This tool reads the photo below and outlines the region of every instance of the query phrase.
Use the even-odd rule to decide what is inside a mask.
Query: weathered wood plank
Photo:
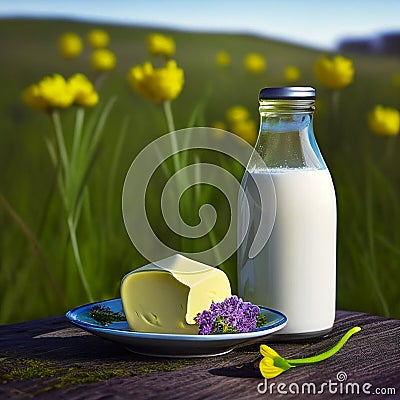
[[[188,399],[237,399],[272,398],[293,399],[310,398],[310,395],[289,394],[289,390],[303,389],[324,391],[316,398],[331,399],[352,399],[359,397],[353,393],[346,393],[346,384],[352,384],[353,390],[362,389],[363,384],[371,384],[369,396],[360,394],[359,398],[378,399],[388,398],[397,399],[400,393],[400,321],[359,313],[338,311],[334,330],[324,338],[308,343],[268,343],[283,356],[289,358],[305,357],[324,351],[335,343],[345,331],[356,325],[361,325],[362,331],[354,336],[336,356],[321,363],[311,366],[294,368],[269,382],[267,387],[253,362],[259,357],[259,344],[243,347],[221,357],[189,360],[165,360],[135,355],[126,351],[123,347],[92,335],[72,326],[63,316],[0,327],[0,370],[3,382],[0,388],[0,398],[74,399]],[[36,367],[31,368],[33,379],[6,379],[10,364],[24,368],[36,362]],[[386,396],[375,393],[378,388],[394,389],[396,394]],[[348,378],[339,385],[338,372],[344,372]],[[260,389],[268,391],[264,394],[259,394],[256,387],[261,384]],[[37,369],[42,369],[44,377],[37,377]],[[278,384],[286,384],[280,387],[281,392],[286,390],[288,394],[278,393]],[[84,383],[91,379],[99,381],[91,383]]]

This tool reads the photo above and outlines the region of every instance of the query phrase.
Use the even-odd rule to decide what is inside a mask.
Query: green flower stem
[[[163,102],[163,107],[167,125],[169,132],[173,132],[175,131],[175,127],[174,120],[171,107],[171,103],[169,100]],[[173,155],[173,160],[175,172],[179,171],[181,169],[180,160],[178,152],[178,146],[177,144],[175,135],[170,136],[171,140],[171,144]]]
[[[60,155],[62,165],[64,169],[65,177],[65,181],[67,181],[68,168],[69,164],[68,159],[66,147],[64,139],[62,127],[61,122],[60,115],[58,110],[54,110],[51,112],[51,116],[53,123],[56,136],[56,139]]]
[[[88,151],[90,155],[94,154],[99,142],[109,115],[117,99],[117,96],[112,96],[109,100],[104,107],[103,111],[101,113],[91,137],[89,137],[90,143],[88,147],[84,147],[83,151]]]
[[[173,155],[172,157],[174,170],[173,173],[180,171],[181,167],[180,156],[176,139],[174,134],[170,136],[171,144],[171,148]],[[173,115],[171,107],[171,102],[168,100],[163,102],[163,108],[169,133],[173,132],[175,131],[175,127]],[[182,187],[185,188],[185,183],[178,179],[177,180],[177,193],[180,193]],[[184,250],[184,238],[180,235],[181,252]]]
[[[82,136],[83,126],[85,114],[85,110],[83,107],[79,107],[76,112],[76,116],[74,130],[72,147],[71,158],[71,165],[75,165],[78,157],[80,148],[81,146]]]
[[[79,275],[85,291],[88,298],[90,302],[94,302],[91,292],[83,267],[81,260],[80,255],[76,234],[74,222],[72,217],[68,215],[68,225],[71,242],[74,256],[78,270]]]
[[[373,214],[374,210],[373,192],[371,179],[372,171],[372,166],[366,160],[365,165],[366,176],[365,189],[366,187],[365,201],[367,232],[367,241],[368,245],[364,263],[371,278],[371,281],[382,307],[382,310],[385,316],[390,316],[390,311],[385,296],[380,283],[380,280],[377,273],[377,267],[375,247],[375,239],[374,218]]]
[[[311,364],[319,362],[325,360],[329,358],[338,352],[352,335],[360,331],[362,329],[357,326],[346,332],[346,333],[335,346],[328,350],[318,355],[312,357],[299,359],[285,359],[290,365],[291,367],[301,365]]]
[[[171,101],[169,100],[163,102],[163,107],[166,119],[167,125],[169,132],[171,132],[175,131],[175,127],[174,120],[171,107]]]

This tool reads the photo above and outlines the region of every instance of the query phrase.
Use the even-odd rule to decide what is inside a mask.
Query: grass
[[[313,64],[320,55],[319,51],[247,35],[201,34],[173,32],[177,47],[177,63],[185,70],[185,84],[183,92],[172,104],[177,129],[193,124],[204,125],[223,119],[226,109],[235,104],[248,106],[253,120],[258,120],[257,101],[258,89],[264,86],[284,85],[283,70],[288,64],[295,64],[302,72],[300,84],[316,86],[320,105],[315,118],[316,137],[334,179],[338,202],[338,289],[337,307],[400,317],[400,297],[398,292],[400,243],[400,173],[396,157],[400,149],[399,138],[376,137],[368,130],[365,114],[378,103],[398,108],[400,101],[399,91],[392,85],[391,76],[400,69],[398,58],[348,54],[354,61],[356,76],[354,83],[341,92],[335,125],[331,124],[330,94],[318,86],[313,77]],[[88,51],[80,59],[65,61],[58,55],[57,42],[60,33],[74,31],[84,36],[93,25],[69,21],[1,20],[0,25],[0,45],[2,56],[0,67],[0,250],[1,296],[0,323],[7,323],[63,313],[69,308],[88,301],[74,263],[62,201],[55,189],[56,175],[45,145],[45,138],[53,134],[50,118],[27,109],[20,100],[20,93],[25,87],[46,75],[56,72],[69,76],[76,72],[82,72],[95,79],[88,66]],[[118,59],[117,68],[109,73],[101,90],[102,106],[115,94],[117,99],[104,128],[92,173],[87,183],[89,190],[82,207],[81,221],[77,234],[82,262],[95,300],[118,296],[120,278],[128,271],[147,263],[132,245],[123,225],[121,210],[121,195],[124,178],[131,162],[142,148],[167,131],[161,107],[152,104],[131,91],[126,81],[126,73],[131,66],[147,60],[145,37],[152,30],[121,26],[102,26],[111,36],[111,47]],[[242,60],[248,52],[264,53],[268,62],[267,73],[258,77],[251,76],[242,68]],[[219,70],[214,61],[215,54],[222,49],[229,51],[233,63],[227,71]],[[75,115],[72,109],[61,115],[64,131],[72,131]],[[236,259],[232,257],[223,265],[235,286]],[[72,145],[72,137],[66,137],[67,147]],[[92,110],[87,113],[87,120],[97,111]]]

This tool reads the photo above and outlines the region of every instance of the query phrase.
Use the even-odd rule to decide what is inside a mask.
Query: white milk
[[[259,254],[254,259],[248,259],[248,246],[254,236],[254,231],[258,228],[259,212],[255,203],[250,202],[250,229],[244,242],[238,253],[239,261],[238,266],[239,296],[256,304],[280,310],[288,317],[288,325],[277,334],[296,334],[317,332],[331,329],[335,315],[336,235],[336,204],[334,188],[328,169],[277,169],[269,171],[274,183],[276,194],[276,217],[270,238]],[[270,179],[266,172],[258,171],[250,173],[257,181]],[[261,195],[271,197],[271,185],[266,184],[262,190],[267,191]],[[249,193],[254,193],[255,185],[250,182],[246,189]],[[241,228],[239,215],[239,233]]]

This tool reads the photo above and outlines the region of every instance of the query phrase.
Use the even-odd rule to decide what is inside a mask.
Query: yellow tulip
[[[177,67],[176,61],[171,60],[167,62],[165,67],[161,68],[153,68],[152,64],[148,62],[143,65],[132,67],[128,73],[128,80],[132,88],[144,97],[156,103],[160,103],[169,100],[175,99],[180,93],[182,89],[184,81],[184,74],[182,69]]]
[[[95,50],[94,50],[91,56],[91,65],[94,70],[99,71],[106,71],[110,70],[114,68],[116,64],[116,58],[113,52],[107,49],[97,49]]]
[[[66,58],[74,58],[78,57],[81,53],[83,48],[82,41],[79,35],[75,33],[71,32],[67,32],[62,35],[59,40],[59,49],[62,56]]]
[[[91,107],[97,104],[99,100],[98,94],[95,90],[93,85],[87,78],[87,77],[82,74],[76,74],[69,78],[68,83],[71,89],[74,93],[74,103],[78,105],[87,107]]]
[[[250,120],[242,120],[244,121],[239,121],[235,122],[232,126],[232,132],[236,134],[253,146],[256,142],[257,138],[257,127],[254,121]]]
[[[256,53],[250,53],[245,57],[244,61],[244,65],[245,69],[254,74],[260,74],[265,71],[266,67],[266,61],[264,57],[260,54]]]
[[[291,82],[295,82],[299,80],[300,78],[300,70],[295,66],[287,66],[284,71],[284,76],[286,81]]]
[[[370,129],[376,134],[380,136],[395,136],[399,134],[400,122],[400,114],[398,110],[394,108],[386,107],[380,106],[382,105],[377,105],[368,115],[368,121]]]
[[[317,80],[325,87],[329,89],[339,89],[347,86],[352,83],[354,76],[354,69],[352,60],[339,55],[338,55],[329,60],[326,56],[319,57],[321,58],[316,62],[314,70]]]
[[[110,39],[108,34],[106,31],[99,29],[95,29],[88,32],[87,38],[90,45],[94,48],[104,48],[108,46]]]
[[[216,61],[217,65],[223,68],[224,68],[230,65],[231,61],[230,56],[226,51],[221,51],[217,53],[216,57]]]
[[[229,108],[226,113],[226,117],[229,123],[233,124],[238,122],[247,120],[249,117],[249,111],[245,107],[240,105],[236,105]]]
[[[175,43],[172,37],[160,34],[154,33],[147,36],[147,40],[148,52],[153,55],[159,55],[167,57],[172,57],[175,53]]]

